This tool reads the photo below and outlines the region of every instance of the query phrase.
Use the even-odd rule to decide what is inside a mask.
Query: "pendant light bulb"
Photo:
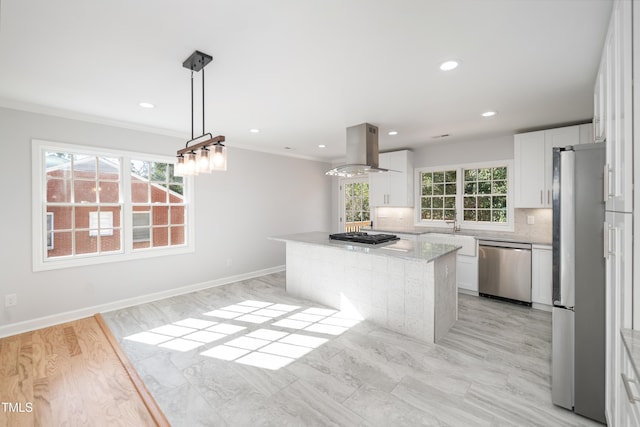
[[[177,158],[177,161],[175,165],[175,169],[174,175],[182,177],[185,176],[185,169],[186,171],[184,155],[183,157],[182,155]]]
[[[226,147],[219,143],[212,146],[213,150],[213,154],[211,157],[211,171],[227,171],[227,158]]]
[[[197,164],[197,169],[199,173],[211,173],[210,160],[210,151],[205,147],[198,151]]]
[[[188,175],[197,175],[198,169],[197,171],[196,154],[192,152],[185,154],[185,174]]]

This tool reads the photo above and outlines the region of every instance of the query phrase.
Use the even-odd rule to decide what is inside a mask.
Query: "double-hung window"
[[[509,183],[511,179],[511,161],[503,161],[494,163],[473,164],[434,168],[416,168],[417,199],[416,208],[416,221],[418,225],[443,226],[449,221],[456,221],[466,228],[479,229],[494,229],[513,230],[513,206],[511,200],[511,189]]]
[[[189,180],[174,175],[173,158],[163,158],[153,155],[33,140],[33,230],[34,242],[33,265],[35,271],[187,252],[191,251],[192,216]]]

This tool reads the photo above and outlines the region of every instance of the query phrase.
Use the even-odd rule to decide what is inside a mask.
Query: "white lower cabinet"
[[[552,305],[552,246],[548,245],[532,245],[532,303],[548,305],[550,309]]]
[[[478,256],[472,256],[458,255],[456,263],[456,275],[457,287],[474,292],[478,292]]]
[[[623,426],[640,426],[640,385],[638,376],[633,366],[625,346],[623,345],[621,357],[621,366],[620,383],[618,392],[619,402],[619,421],[616,425]]]

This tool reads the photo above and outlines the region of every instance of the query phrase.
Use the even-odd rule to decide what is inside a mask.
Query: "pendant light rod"
[[[191,74],[191,140],[195,139],[194,138],[194,90],[193,75],[194,71],[192,69]]]

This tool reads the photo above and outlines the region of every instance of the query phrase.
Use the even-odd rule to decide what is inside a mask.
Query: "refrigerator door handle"
[[[575,303],[575,220],[575,151],[562,151],[560,157],[560,214],[562,226],[559,231],[559,252],[560,256],[559,295],[559,305],[567,308],[574,307]]]
[[[603,257],[606,259],[610,258],[609,257],[609,227],[608,223],[604,222],[603,233]]]
[[[609,179],[610,169],[608,164],[604,164],[603,177],[603,201],[607,203],[610,194],[609,189],[610,184],[609,183]]]

